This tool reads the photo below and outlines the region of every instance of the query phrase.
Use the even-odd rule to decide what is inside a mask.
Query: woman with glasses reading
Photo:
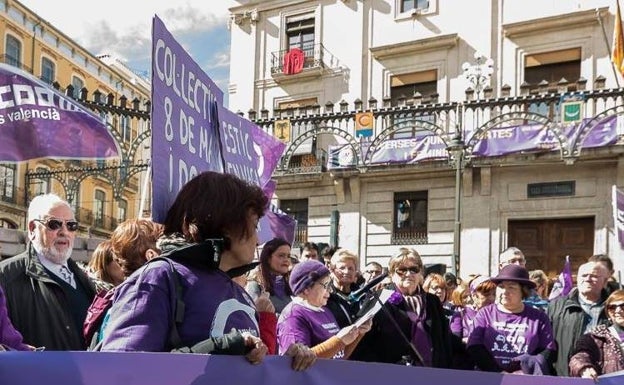
[[[278,339],[279,351],[281,355],[289,346],[295,343],[301,343],[310,347],[318,358],[330,358],[347,359],[363,335],[369,330],[371,325],[370,321],[366,322],[361,326],[351,325],[340,329],[334,316],[326,307],[331,289],[330,270],[323,264],[315,260],[307,260],[296,265],[291,272],[289,283],[295,296],[292,302],[286,306],[280,316],[278,323]]]
[[[611,326],[599,325],[591,331],[581,336],[576,345],[569,362],[570,375],[574,377],[591,378],[596,380],[597,376],[624,370],[624,290],[617,290],[610,295],[605,302],[605,311],[612,324]]]
[[[423,264],[418,252],[412,249],[402,248],[399,255],[391,259],[389,266],[389,272],[392,282],[387,288],[395,291],[384,305],[384,309],[374,316],[372,329],[363,339],[354,353],[352,359],[373,362],[398,363],[429,367],[450,368],[452,363],[451,334],[441,303],[438,297],[423,290]],[[363,309],[369,308],[365,302]],[[374,297],[368,301],[377,301]]]

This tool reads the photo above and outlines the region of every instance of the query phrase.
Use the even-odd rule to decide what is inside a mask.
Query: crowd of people
[[[70,205],[53,193],[35,197],[28,208],[28,246],[26,252],[0,262],[0,350],[81,350],[169,352],[242,355],[252,364],[260,364],[268,353],[291,357],[293,370],[307,370],[317,358],[351,360],[441,368],[538,375],[572,376],[596,379],[598,375],[624,370],[624,291],[613,277],[613,263],[607,255],[593,255],[579,267],[573,290],[549,299],[550,281],[542,271],[527,271],[525,255],[514,246],[499,254],[499,271],[491,276],[477,275],[462,279],[444,271],[428,270],[417,250],[401,247],[385,266],[369,261],[360,272],[360,257],[350,249],[304,244],[296,258],[288,241],[277,238],[263,244],[259,258],[255,258],[258,245],[257,224],[269,204],[262,190],[228,174],[205,172],[185,184],[160,225],[146,219],[132,219],[121,223],[108,240],[99,245],[85,269],[70,258],[78,225]],[[362,316],[382,301],[381,309],[368,319]]]

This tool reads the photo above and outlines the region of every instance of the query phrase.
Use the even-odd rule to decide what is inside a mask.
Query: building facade
[[[510,246],[520,247],[527,255],[529,269],[543,269],[552,277],[559,273],[568,254],[574,269],[593,253],[608,253],[621,271],[624,265],[613,229],[612,186],[624,186],[624,164],[622,160],[622,75],[616,72],[609,57],[615,18],[615,2],[604,0],[542,2],[421,0],[335,1],[272,0],[250,1],[230,9],[231,29],[230,109],[240,112],[289,145],[274,178],[278,181],[275,198],[279,207],[299,219],[298,240],[331,243],[355,250],[363,261],[376,260],[384,264],[403,247],[416,247],[426,264],[441,263],[465,277],[473,273],[496,274],[499,252]]]
[[[104,237],[113,230],[118,222],[139,215],[140,186],[147,168],[150,125],[149,118],[149,106],[150,89],[148,81],[108,56],[98,57],[88,51],[19,2],[12,0],[0,0],[0,34],[2,41],[0,56],[2,62],[17,67],[38,77],[65,94],[75,98],[104,119],[118,143],[122,154],[119,159],[110,161],[96,160],[91,161],[40,159],[17,163],[0,163],[0,228],[25,230],[27,205],[34,195],[53,192],[68,200],[75,209],[77,219],[80,223],[80,235],[86,238],[95,237]],[[21,248],[9,242],[1,255],[12,255]],[[76,246],[85,250],[91,247],[90,242]]]

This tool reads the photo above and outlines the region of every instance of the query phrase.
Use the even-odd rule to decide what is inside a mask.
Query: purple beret
[[[294,295],[297,295],[313,285],[317,281],[321,278],[328,275],[330,272],[326,266],[317,260],[306,260],[295,265],[290,275],[289,283]]]

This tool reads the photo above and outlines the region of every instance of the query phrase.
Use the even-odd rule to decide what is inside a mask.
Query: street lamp
[[[459,261],[460,251],[461,227],[461,188],[462,186],[461,179],[466,147],[462,137],[461,130],[457,129],[455,134],[449,143],[446,149],[449,155],[449,162],[455,170],[455,209],[453,235],[453,251],[452,270],[455,275],[459,277],[459,269],[460,265]]]
[[[465,61],[462,66],[465,78],[471,83],[476,94],[477,99],[479,99],[481,93],[489,84],[489,80],[493,72],[493,60],[476,51],[474,55],[475,65]]]

